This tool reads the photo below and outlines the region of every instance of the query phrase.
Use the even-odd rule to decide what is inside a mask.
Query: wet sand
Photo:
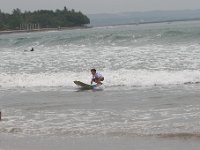
[[[77,138],[71,137],[17,137],[10,135],[0,135],[0,149],[3,150],[36,150],[34,149],[41,150],[56,150],[54,149],[64,150],[68,149],[73,150],[134,150],[186,150],[190,149],[191,150],[199,150],[200,145],[199,140],[200,139],[171,138],[167,138],[145,137],[100,137],[94,136],[90,137],[75,137]]]

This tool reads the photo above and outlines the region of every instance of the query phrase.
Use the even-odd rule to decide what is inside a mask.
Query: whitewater
[[[0,86],[3,88],[19,87],[60,86],[73,88],[73,80],[80,80],[86,82],[90,82],[90,69],[94,68],[103,73],[106,79],[105,86],[138,86],[173,85],[189,83],[196,83],[200,82],[200,70],[199,50],[200,46],[199,42],[200,36],[198,22],[193,22],[192,24],[186,23],[162,24],[154,25],[128,26],[105,27],[80,30],[63,31],[39,33],[29,33],[5,35],[1,35],[0,40],[0,58],[1,62],[0,75]],[[28,52],[32,47],[34,47],[35,52]]]
[[[0,121],[0,149],[4,150],[11,149],[76,149],[86,150],[91,149],[102,149],[102,145],[107,145],[109,150],[132,149],[168,150],[175,149],[199,149],[200,125],[200,105],[199,101],[200,93],[200,21],[191,21],[189,22],[180,22],[134,25],[112,26],[70,30],[13,34],[0,34],[0,110],[2,114],[2,121]],[[95,68],[104,76],[103,90],[99,91],[88,90],[82,91],[72,82],[76,79],[86,83],[90,83],[91,77],[90,69]],[[35,51],[30,51],[33,47]]]

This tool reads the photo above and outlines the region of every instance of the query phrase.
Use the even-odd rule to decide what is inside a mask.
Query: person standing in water
[[[104,81],[104,77],[99,73],[95,70],[97,69],[91,69],[92,78],[91,83],[92,84],[94,82],[98,84],[96,85],[102,85],[102,82],[100,81]]]

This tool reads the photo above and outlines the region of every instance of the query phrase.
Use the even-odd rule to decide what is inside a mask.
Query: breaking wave
[[[22,135],[67,135],[71,136],[98,135],[125,136],[149,136],[172,137],[178,137],[182,138],[187,137],[200,137],[199,128],[200,130],[198,119],[194,119],[199,117],[199,106],[185,106],[183,107],[179,107],[163,109],[156,109],[142,110],[138,109],[130,110],[118,111],[99,109],[94,109],[90,110],[86,109],[73,109],[49,110],[40,110],[31,112],[24,110],[16,110],[8,109],[4,111],[4,117],[0,125],[0,133],[8,133]],[[187,120],[192,120],[191,122]]]
[[[104,85],[107,87],[114,87],[118,86],[133,87],[137,86],[141,87],[152,86],[165,86],[174,85],[191,84],[195,84],[200,83],[200,71],[185,70],[183,71],[160,71],[138,70],[131,70],[119,69],[121,70],[113,71],[103,71],[102,74],[103,74],[105,78]],[[73,87],[74,85],[73,81],[75,80],[79,80],[89,84],[91,77],[91,76],[89,72],[63,72],[61,73],[44,73],[28,74],[24,73],[20,74],[5,74],[1,73],[0,76],[0,86],[5,88],[20,87],[54,87],[58,86],[69,87]]]

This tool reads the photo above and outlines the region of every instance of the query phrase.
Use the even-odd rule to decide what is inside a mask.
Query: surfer
[[[34,50],[33,46],[30,51],[34,51]]]
[[[24,50],[24,52],[25,52],[32,51],[30,52],[34,51],[34,49],[33,47],[29,50]]]
[[[102,85],[102,82],[100,81],[104,81],[104,78],[100,73],[96,72],[96,69],[91,69],[92,78],[91,83],[92,84],[94,82],[98,84],[96,85]]]

